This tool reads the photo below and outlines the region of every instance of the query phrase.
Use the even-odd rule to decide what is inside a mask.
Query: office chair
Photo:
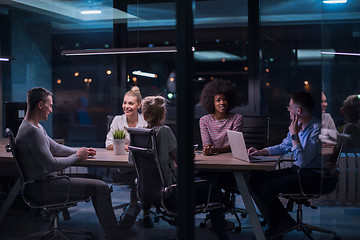
[[[41,180],[37,181],[30,181],[25,178],[24,172],[21,160],[17,156],[17,151],[13,133],[8,127],[6,130],[6,135],[9,139],[9,145],[6,146],[6,151],[11,152],[16,163],[17,169],[18,169],[21,181],[21,194],[23,199],[26,204],[32,208],[39,209],[39,208],[44,209],[47,214],[53,218],[50,223],[49,230],[40,232],[34,233],[28,236],[40,239],[47,239],[53,235],[56,239],[60,238],[68,240],[71,239],[65,235],[65,233],[83,235],[87,235],[89,238],[94,239],[94,234],[91,232],[68,230],[60,229],[59,224],[59,215],[62,211],[64,220],[69,220],[70,216],[68,210],[69,206],[70,207],[76,206],[78,202],[83,201],[89,202],[91,200],[88,198],[83,198],[69,201],[69,191],[64,199],[60,199],[49,201],[43,199],[39,200],[34,200],[34,194],[29,193],[28,188],[37,183],[41,181],[56,181],[60,179],[67,179],[69,182],[69,188],[70,186],[70,178],[67,176],[60,176],[48,179]]]
[[[337,186],[339,177],[339,171],[337,168],[340,157],[341,152],[343,143],[341,142],[339,147],[329,158],[326,164],[329,166],[322,173],[321,182],[317,191],[308,191],[304,189],[301,183],[301,168],[298,169],[297,174],[298,179],[300,187],[301,193],[279,194],[279,196],[289,200],[286,207],[289,212],[291,212],[293,208],[294,203],[298,204],[297,205],[297,214],[296,225],[282,232],[271,237],[272,240],[284,234],[294,230],[301,231],[311,240],[314,238],[310,235],[312,231],[316,231],[325,233],[332,234],[334,240],[340,240],[341,238],[337,236],[335,231],[330,230],[311,225],[304,223],[302,218],[303,214],[302,206],[313,208],[311,209],[317,209],[317,207],[311,204],[311,200],[320,198],[321,196],[329,194],[335,190]]]
[[[176,209],[177,191],[177,184],[166,186],[162,169],[157,155],[156,136],[156,132],[152,129],[128,128],[128,132],[130,133],[130,143],[129,148],[132,159],[133,158],[137,175],[137,194],[140,201],[144,204],[155,206],[160,215],[158,216],[172,225],[176,225],[176,219],[177,213]],[[194,209],[194,214],[199,213],[205,213],[214,209],[221,208],[224,206],[220,203],[215,203],[209,202],[211,186],[209,182],[205,180],[194,181],[195,186],[199,186],[203,187],[207,190],[206,201],[202,201],[196,202]]]
[[[136,174],[136,170],[132,168],[111,168],[107,170],[109,170],[110,176],[112,179],[113,185],[127,185],[130,190],[130,201],[119,205],[113,206],[113,209],[124,209],[120,216],[120,220],[119,221],[120,227],[126,228],[131,227],[134,223],[142,207],[138,202],[138,198],[136,194],[136,185],[135,183],[137,175]],[[107,115],[107,132],[110,132],[110,127],[115,115]],[[145,222],[144,220],[143,224],[145,228],[149,228],[153,226],[153,223],[150,221]],[[154,220],[156,222],[160,221],[159,220],[156,213],[152,211],[149,211],[155,215]]]
[[[243,116],[242,133],[243,133],[246,145],[247,148],[252,147],[259,149],[261,149],[269,145],[269,117],[265,116]],[[246,209],[236,207],[236,195],[240,195],[240,191],[238,190],[237,186],[224,186],[225,195],[225,199],[229,203],[225,204],[226,208],[225,214],[229,213],[235,216],[237,224],[234,228],[235,232],[241,232],[242,228],[241,222],[238,213],[240,213],[240,216],[243,218],[247,217],[247,213]],[[200,223],[200,227],[206,227],[206,223],[209,219],[207,215],[203,222]],[[265,225],[265,221],[260,221],[263,226]],[[263,217],[260,214],[259,217]]]
[[[269,127],[270,121],[269,117],[265,116],[243,116],[243,123],[241,132],[243,133],[245,142],[247,148],[252,147],[254,147],[258,149],[261,149],[268,146],[269,144]]]
[[[223,203],[225,207],[224,215],[229,214],[234,215],[236,219],[237,225],[229,226],[231,227],[226,230],[229,231],[234,229],[236,233],[237,232],[241,232],[242,228],[241,219],[240,221],[239,213],[242,218],[246,218],[247,217],[247,213],[246,209],[244,209],[236,207],[236,195],[240,195],[240,192],[237,187],[233,186],[233,187],[229,186],[228,187],[224,187],[224,194],[227,195],[223,198],[228,202],[223,202]],[[205,218],[199,225],[201,228],[205,228],[207,226],[207,222],[210,220],[209,215],[210,214],[206,214]]]

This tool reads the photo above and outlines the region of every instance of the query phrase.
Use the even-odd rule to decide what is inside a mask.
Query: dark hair
[[[307,92],[295,92],[291,94],[291,98],[293,101],[295,103],[301,106],[304,110],[310,112],[311,114],[313,110],[315,105],[315,101],[311,94]]]
[[[360,100],[359,95],[349,95],[343,103],[342,109],[346,120],[347,122],[358,123],[360,120]]]
[[[220,94],[224,94],[228,101],[228,107],[227,111],[229,111],[235,107],[237,103],[237,90],[235,86],[229,80],[215,79],[205,85],[201,93],[200,99],[200,103],[205,109],[208,113],[215,113],[214,99],[215,95]]]
[[[142,112],[147,123],[149,128],[160,125],[165,113],[166,109],[166,100],[164,97],[160,96],[146,96],[142,101]]]
[[[52,96],[52,92],[44,88],[40,87],[36,87],[29,90],[28,91],[27,98],[28,110],[30,111],[34,111],[32,110],[36,109],[37,104],[41,101],[45,102],[46,101],[48,96]]]

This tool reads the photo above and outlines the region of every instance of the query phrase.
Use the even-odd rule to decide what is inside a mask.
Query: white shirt
[[[113,144],[113,134],[115,130],[121,130],[121,129],[125,130],[126,133],[125,142],[126,145],[129,145],[130,141],[129,135],[127,131],[128,125],[125,114],[121,115],[119,115],[115,116],[110,126],[110,129],[106,137],[106,139],[105,143],[106,149],[109,145]],[[143,115],[138,113],[138,121],[136,127],[137,128],[143,128],[147,126],[147,124],[143,117]]]

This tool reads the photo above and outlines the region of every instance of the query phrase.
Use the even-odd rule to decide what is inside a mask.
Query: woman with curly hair
[[[237,100],[237,89],[231,82],[227,80],[216,79],[206,84],[201,93],[200,104],[207,110],[208,114],[200,118],[199,122],[203,147],[203,155],[211,155],[219,153],[231,152],[226,130],[242,131],[242,117],[240,114],[229,112],[236,106]],[[198,172],[196,175],[210,181],[214,187],[226,190],[225,193],[222,197],[222,201],[225,205],[226,208],[231,208],[230,192],[225,189],[236,188],[237,185],[233,173],[225,172]],[[235,227],[234,223],[230,221],[226,221],[226,229],[231,230]]]
[[[236,106],[237,100],[237,89],[230,81],[218,79],[216,79],[206,84],[201,93],[200,104],[204,107],[208,114],[200,118],[199,122],[203,147],[203,155],[212,155],[216,153],[222,153],[231,151],[226,130],[241,131],[242,125],[242,116],[239,114],[229,112]]]

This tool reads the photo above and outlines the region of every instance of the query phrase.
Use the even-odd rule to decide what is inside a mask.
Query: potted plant
[[[114,141],[113,139],[113,145],[114,151],[116,155],[120,155],[125,153],[125,140],[126,134],[125,130],[121,129],[116,129],[113,134]]]

